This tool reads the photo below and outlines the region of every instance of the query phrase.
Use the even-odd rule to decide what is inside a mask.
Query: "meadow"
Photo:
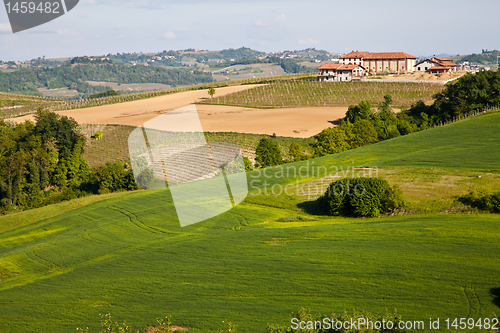
[[[0,217],[0,226],[9,225],[0,236],[0,332],[74,332],[77,327],[88,327],[96,333],[99,326],[99,314],[112,313],[115,320],[126,320],[135,327],[153,325],[157,317],[172,316],[173,325],[189,328],[191,332],[216,332],[226,319],[237,325],[240,332],[265,332],[266,323],[288,324],[290,313],[304,307],[317,314],[357,310],[380,313],[396,308],[405,320],[457,317],[486,318],[498,311],[498,295],[500,267],[500,216],[493,214],[449,214],[445,213],[406,215],[366,219],[336,218],[318,215],[312,198],[308,199],[298,194],[272,194],[273,187],[308,184],[340,172],[376,169],[393,184],[409,182],[411,188],[432,192],[432,184],[436,184],[433,200],[449,200],[469,188],[493,192],[499,182],[500,144],[498,133],[500,114],[495,113],[435,128],[334,155],[248,173],[250,193],[245,202],[230,211],[206,221],[183,228],[179,226],[169,191],[139,191],[89,204],[63,213],[42,218],[8,216]],[[458,184],[458,188],[446,187],[447,183]]]
[[[264,86],[257,87],[247,91],[235,93],[213,99],[204,103],[213,104],[271,108],[280,107],[307,107],[330,106],[346,106],[355,105],[363,100],[367,100],[376,105],[383,101],[383,95],[391,94],[395,106],[401,106],[408,107],[419,100],[429,103],[433,101],[433,95],[443,89],[443,84],[423,83],[381,82],[320,82],[309,80],[288,80],[286,81],[276,81]]]

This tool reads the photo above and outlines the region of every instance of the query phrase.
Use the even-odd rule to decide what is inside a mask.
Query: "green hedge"
[[[500,213],[500,192],[492,194],[480,194],[473,192],[468,194],[460,197],[458,201],[462,203],[478,209],[484,211],[492,213]]]
[[[329,215],[340,216],[375,217],[386,213],[390,213],[395,211],[403,206],[403,202],[399,189],[395,187],[391,187],[385,179],[379,178],[345,178],[331,183],[326,192],[319,200],[323,209],[327,211]]]

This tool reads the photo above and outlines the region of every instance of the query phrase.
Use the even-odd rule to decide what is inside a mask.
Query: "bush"
[[[500,192],[492,194],[480,194],[473,192],[469,193],[469,194],[459,197],[458,201],[464,204],[480,210],[486,211],[492,213],[500,213]]]
[[[245,171],[252,171],[253,169],[253,165],[249,158],[244,156],[243,159],[245,167]]]
[[[331,215],[342,216],[375,217],[387,213],[393,212],[404,205],[399,189],[395,187],[391,187],[386,180],[379,178],[346,178],[331,183],[327,191],[323,196],[319,198],[321,207]]]

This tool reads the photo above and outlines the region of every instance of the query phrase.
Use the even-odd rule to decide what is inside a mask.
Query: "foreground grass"
[[[101,201],[127,194],[126,192],[118,192],[116,193],[98,195],[94,195],[54,204],[40,208],[11,214],[6,216],[0,216],[0,233],[12,230],[46,219],[60,215],[73,210],[79,208]]]
[[[386,82],[338,82],[294,81],[277,81],[266,85],[216,98],[205,103],[214,104],[233,105],[251,107],[307,107],[330,106],[346,106],[355,105],[364,100],[369,100],[372,104],[377,105],[383,101],[383,95],[391,94],[395,105],[408,107],[417,101],[432,102],[435,94],[443,89],[443,84],[421,83]]]
[[[0,235],[0,267],[11,276],[0,282],[0,332],[72,332],[77,327],[88,326],[96,332],[98,313],[111,313],[118,318],[126,318],[133,326],[140,327],[153,324],[156,318],[169,314],[174,318],[173,324],[205,331],[218,329],[222,320],[228,318],[243,332],[263,332],[267,322],[285,324],[289,314],[303,306],[314,312],[330,313],[353,309],[380,312],[394,308],[407,320],[441,317],[488,317],[496,310],[490,290],[498,287],[497,277],[500,272],[500,246],[496,240],[500,235],[500,217],[495,215],[434,215],[373,219],[342,219],[322,218],[285,222],[283,218],[296,213],[290,210],[271,208],[255,204],[244,204],[220,216],[196,225],[179,228],[168,192],[139,192],[98,203]]]

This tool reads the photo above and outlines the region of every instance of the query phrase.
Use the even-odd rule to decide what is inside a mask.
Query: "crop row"
[[[374,104],[382,103],[384,95],[390,94],[396,106],[410,106],[418,100],[422,100],[427,103],[432,101],[434,95],[443,89],[443,85],[430,83],[370,82],[323,82],[296,80],[288,80],[286,81],[277,81],[266,85],[216,98],[205,103],[214,104],[277,108],[284,107],[309,107],[332,106],[347,106],[358,103],[363,100],[367,100]]]

